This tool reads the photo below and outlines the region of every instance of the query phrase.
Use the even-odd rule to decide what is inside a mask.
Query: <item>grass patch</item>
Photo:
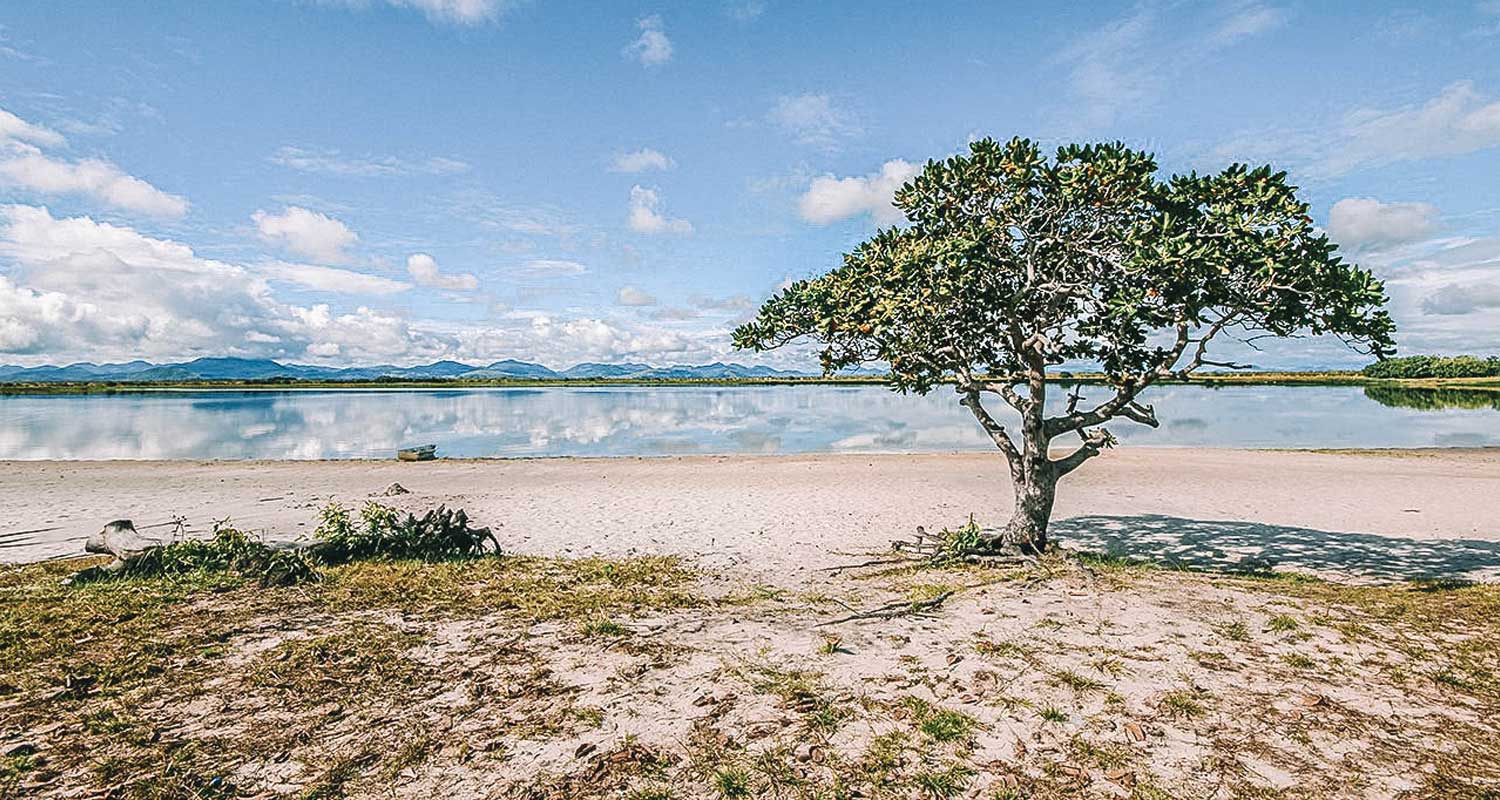
[[[939,743],[950,743],[970,740],[980,726],[975,718],[955,710],[937,707],[917,697],[907,697],[902,703],[911,714],[919,732],[929,740]]]
[[[1266,626],[1268,630],[1279,632],[1289,632],[1297,630],[1299,626],[1298,620],[1293,616],[1286,614],[1279,614],[1271,617],[1268,621]]]
[[[1180,689],[1166,692],[1160,700],[1157,707],[1163,714],[1177,719],[1190,720],[1200,718],[1208,712],[1205,704],[1207,693],[1192,689]]]
[[[1085,694],[1101,690],[1104,685],[1099,681],[1070,670],[1063,670],[1053,673],[1052,678],[1056,685],[1065,686],[1077,693]]]
[[[1316,663],[1312,658],[1300,653],[1289,653],[1282,656],[1282,661],[1293,668],[1301,670],[1307,670],[1315,667]]]
[[[428,563],[407,560],[371,561],[321,568],[318,582],[266,587],[234,571],[195,568],[64,585],[76,562],[0,567],[0,692],[7,706],[0,726],[38,747],[39,759],[16,757],[0,762],[0,797],[55,791],[60,780],[85,793],[122,798],[212,798],[238,796],[228,777],[240,766],[293,751],[313,768],[301,796],[335,798],[375,780],[389,785],[436,750],[440,734],[373,728],[363,734],[368,751],[328,752],[320,740],[338,728],[389,709],[394,716],[461,680],[488,692],[514,685],[534,688],[518,702],[547,705],[506,721],[507,732],[525,732],[568,714],[573,705],[528,660],[524,650],[498,650],[480,668],[486,675],[443,676],[426,655],[425,621],[494,617],[500,626],[522,628],[539,619],[588,623],[701,605],[695,574],[673,559],[571,560],[502,557]],[[125,710],[140,707],[179,709],[204,697],[226,705],[202,712],[190,727],[203,729],[188,735],[135,717]],[[214,733],[220,715],[241,727]],[[32,735],[59,723],[65,733]],[[277,710],[263,720],[257,706]]]

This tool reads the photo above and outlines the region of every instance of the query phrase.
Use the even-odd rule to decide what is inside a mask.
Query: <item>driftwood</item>
[[[890,603],[865,611],[855,612],[843,617],[819,623],[814,627],[822,627],[852,621],[866,619],[893,619],[900,616],[920,614],[939,607],[954,594],[954,590],[947,590],[930,599],[916,602],[900,601]]]
[[[1034,565],[1038,562],[1034,557],[1014,547],[1005,547],[999,550],[989,549],[967,551],[963,550],[955,551],[950,548],[945,537],[928,534],[923,526],[918,526],[912,540],[891,540],[891,547],[894,552],[912,554],[916,560],[938,561],[948,563],[960,563],[983,564],[993,566]],[[996,532],[986,528],[987,532]]]
[[[112,560],[106,564],[86,569],[74,575],[68,580],[112,574],[123,570],[131,560],[162,546],[159,541],[147,538],[138,533],[131,520],[122,519],[109,522],[99,531],[89,536],[85,544],[85,552],[113,556]]]

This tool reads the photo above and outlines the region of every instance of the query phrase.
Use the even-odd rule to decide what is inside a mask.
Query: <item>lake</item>
[[[924,452],[987,449],[992,447],[950,390],[940,389],[927,396],[901,395],[878,386],[786,385],[782,386],[611,386],[523,388],[242,391],[157,391],[103,395],[0,396],[0,459],[339,459],[392,457],[398,447],[435,442],[442,457],[624,456],[841,452]],[[1163,425],[1156,431],[1124,420],[1108,427],[1128,445],[1279,448],[1500,446],[1500,392],[1343,387],[1237,386],[1164,386],[1147,393]],[[1084,386],[1084,397],[1097,401],[1109,396],[1103,387]],[[1062,403],[1063,387],[1055,387],[1051,397]]]

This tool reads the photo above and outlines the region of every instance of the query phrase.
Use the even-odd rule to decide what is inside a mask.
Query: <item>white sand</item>
[[[464,508],[482,524],[494,526],[505,549],[540,554],[684,553],[709,566],[743,565],[783,580],[838,561],[840,552],[878,550],[922,524],[931,529],[961,524],[973,512],[982,524],[1003,522],[1010,506],[1010,488],[998,454],[927,454],[438,461],[413,464],[394,462],[0,462],[0,560],[21,561],[79,553],[84,536],[114,518],[131,518],[146,532],[165,534],[172,516],[185,516],[195,532],[222,518],[277,538],[304,536],[316,525],[317,510],[330,500],[357,506],[395,481],[413,492],[387,501],[416,510],[443,503]],[[1249,557],[1318,569],[1401,577],[1410,564],[1461,574],[1500,564],[1500,523],[1493,504],[1500,495],[1500,450],[1398,451],[1374,454],[1137,448],[1111,451],[1084,466],[1061,484],[1055,518],[1089,518],[1059,525],[1059,539],[1094,545],[1127,540],[1144,555],[1221,563]]]
[[[1226,785],[1299,797],[1451,796],[1436,775],[1500,785],[1493,757],[1500,735],[1490,696],[1430,676],[1470,674],[1457,654],[1490,651],[1493,631],[1390,624],[1369,608],[1297,594],[1290,583],[1227,580],[1212,574],[1149,572],[1128,578],[1050,567],[1027,580],[1008,579],[1004,570],[814,572],[926,526],[1004,518],[1010,494],[997,455],[921,455],[375,463],[0,463],[0,531],[56,526],[50,543],[9,549],[27,557],[76,550],[78,537],[115,515],[153,523],[181,513],[200,526],[219,516],[284,536],[308,531],[328,498],[357,504],[397,480],[413,492],[389,501],[415,510],[443,502],[468,508],[512,550],[545,554],[681,553],[710,568],[705,585],[761,600],[617,618],[631,636],[591,635],[574,620],[530,624],[501,608],[451,620],[364,612],[266,620],[233,636],[226,664],[251,663],[281,642],[379,622],[422,639],[409,656],[432,664],[443,682],[390,704],[290,707],[229,669],[185,700],[169,693],[138,709],[153,725],[212,750],[270,720],[312,733],[285,758],[254,758],[235,769],[234,780],[253,791],[302,792],[337,760],[372,744],[397,753],[412,730],[438,744],[394,778],[362,775],[349,797],[441,797],[468,800],[571,776],[602,795],[633,747],[666,756],[676,798],[719,797],[688,765],[706,752],[700,737],[735,744],[737,764],[777,764],[826,784],[887,733],[912,737],[905,758],[945,763],[949,752],[917,736],[908,707],[914,697],[975,719],[969,797],[990,796],[1015,783],[1073,787],[1066,796],[1127,798],[1136,779],[1176,797],[1226,797]],[[1398,579],[1419,572],[1490,576],[1500,560],[1500,525],[1492,509],[1500,488],[1500,453],[1452,451],[1374,455],[1140,449],[1112,452],[1081,469],[1060,491],[1058,535],[1069,543],[1125,542],[1135,552],[1214,564],[1252,555],[1325,571]],[[806,713],[756,683],[795,672],[816,684],[816,695],[849,715],[831,736],[809,733]],[[846,611],[905,599],[935,583],[957,592],[934,614],[819,626]],[[71,773],[35,796],[73,797]],[[31,734],[45,754],[70,734]],[[1172,704],[1185,696],[1202,708],[1189,714]]]

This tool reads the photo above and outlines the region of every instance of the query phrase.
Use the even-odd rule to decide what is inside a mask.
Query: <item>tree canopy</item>
[[[925,392],[948,376],[1022,376],[1037,365],[1079,360],[1094,362],[1116,384],[1129,385],[1215,363],[1200,349],[1187,364],[1177,364],[1195,330],[1203,342],[1226,330],[1247,335],[1335,334],[1379,357],[1391,352],[1393,327],[1380,281],[1339,257],[1336,246],[1317,230],[1283,171],[1234,165],[1215,175],[1187,174],[1160,180],[1154,156],[1116,144],[1062,146],[1049,161],[1035,142],[1018,138],[1002,144],[988,138],[972,143],[969,153],[930,163],[894,196],[911,225],[884,229],[846,255],[842,266],[820,277],[796,282],[768,301],[757,318],[734,332],[737,346],[766,350],[807,335],[822,342],[822,366],[830,371],[870,361],[887,362],[896,388]]]
[[[894,389],[924,393],[949,380],[1007,460],[1017,494],[1016,513],[999,538],[1028,548],[1043,547],[1057,479],[1115,442],[1102,423],[1120,417],[1156,427],[1155,409],[1136,400],[1157,379],[1186,376],[1203,366],[1244,366],[1210,358],[1207,346],[1222,334],[1253,344],[1258,338],[1330,334],[1380,359],[1393,350],[1393,329],[1382,285],[1371,273],[1345,261],[1315,225],[1284,172],[1233,165],[1216,174],[1160,176],[1153,156],[1118,143],[1063,146],[1047,159],[1035,142],[1018,138],[1002,144],[988,138],[971,144],[968,153],[932,162],[894,194],[910,224],[883,229],[845,255],[842,265],[819,277],[796,282],[767,301],[756,318],[733,332],[738,347],[765,350],[805,337],[819,341],[825,372],[872,361],[888,363]],[[1047,369],[1068,362],[1093,363],[1116,389],[1113,396],[1089,408],[1074,391],[1061,415],[1045,416]],[[982,404],[985,393],[999,396],[1022,415],[1020,446]],[[1080,441],[1073,451],[1055,459],[1048,452],[1052,438],[1075,431]]]

